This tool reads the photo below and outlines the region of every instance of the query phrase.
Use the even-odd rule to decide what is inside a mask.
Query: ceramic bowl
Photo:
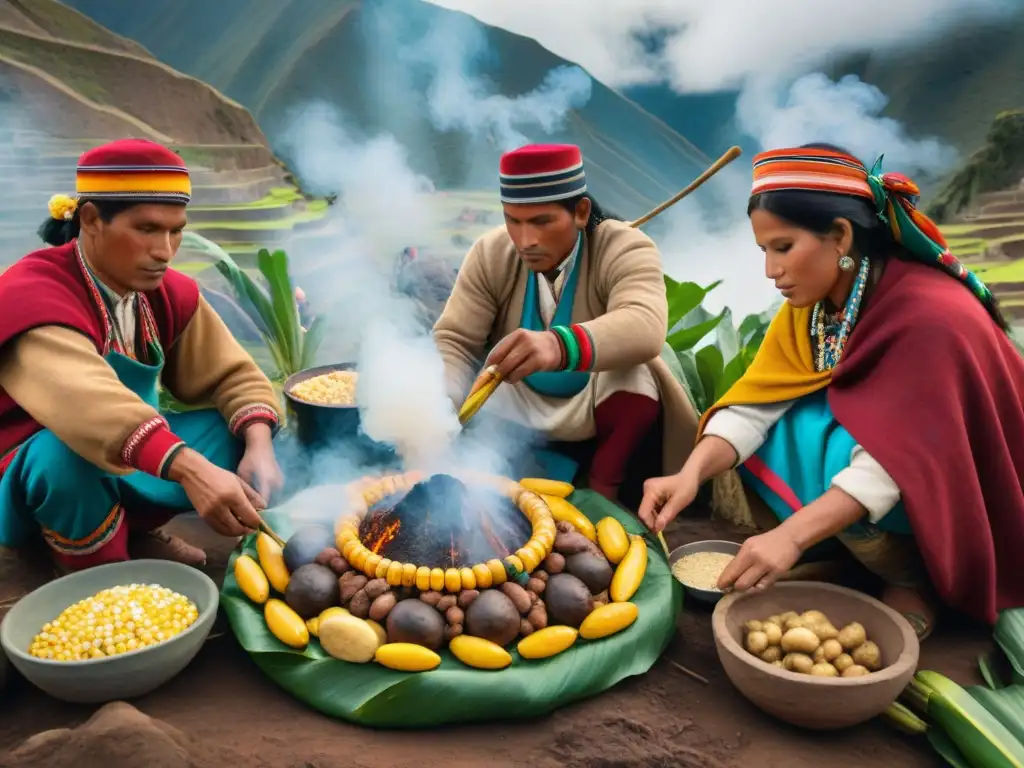
[[[219,603],[219,592],[214,582],[204,573],[188,566],[163,560],[135,560],[100,566],[73,573],[48,583],[25,596],[8,612],[0,626],[0,645],[12,664],[28,681],[55,698],[72,703],[102,703],[139,697],[159,687],[181,672],[199,651],[212,627]],[[186,596],[196,604],[200,614],[193,625],[180,634],[160,644],[124,654],[94,660],[69,662],[40,659],[26,653],[32,640],[44,624],[54,619],[69,606],[104,589],[133,583],[157,584]]]
[[[827,583],[805,581],[780,583],[767,590],[729,593],[716,605],[712,622],[714,636],[720,660],[729,678],[741,693],[759,708],[783,721],[806,728],[824,730],[844,728],[866,721],[881,713],[896,700],[915,672],[919,656],[919,641],[909,622],[884,604],[860,592]],[[838,629],[855,620],[863,625],[869,639],[877,644],[881,653],[882,669],[867,676],[851,678],[822,678],[788,671],[760,660],[742,647],[744,622],[790,611],[803,612],[808,610],[822,610]]]
[[[740,544],[724,540],[706,540],[692,543],[678,547],[671,552],[669,558],[670,569],[679,560],[688,555],[702,552],[721,553],[735,556],[740,550]],[[699,602],[707,604],[715,604],[726,594],[715,590],[702,589],[690,586],[680,580],[684,587],[686,594]]]

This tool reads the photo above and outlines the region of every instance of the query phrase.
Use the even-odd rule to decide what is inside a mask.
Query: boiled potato
[[[843,653],[835,659],[834,658],[833,664],[840,673],[844,672],[848,668],[854,665],[854,661],[850,655],[846,653]]]
[[[748,633],[746,640],[746,647],[748,651],[754,654],[760,654],[768,648],[769,643],[765,633],[761,631],[757,631]]]
[[[773,663],[782,659],[783,654],[781,648],[776,645],[771,645],[760,654],[760,658],[764,661],[769,663]]]
[[[770,646],[776,645],[780,645],[783,632],[779,624],[772,622],[766,622],[762,624],[761,629],[767,637]]]
[[[809,610],[801,614],[800,618],[809,623],[817,624],[820,623],[829,623],[829,621],[825,614],[820,611],[814,610]]]
[[[813,654],[820,644],[818,637],[811,630],[804,627],[795,627],[786,631],[781,638],[781,646],[784,651],[788,653],[794,653]],[[767,642],[767,636],[765,635],[766,644]]]
[[[814,663],[810,656],[800,653],[789,653],[782,659],[783,667],[790,671],[806,674],[813,668]]]
[[[862,666],[854,664],[855,665],[848,666],[840,675],[845,678],[850,677],[856,677],[870,675],[870,670]]]
[[[881,665],[881,658],[879,646],[871,641],[867,641],[855,648],[850,654],[855,665],[859,665],[864,667],[871,671],[877,671]]]
[[[827,662],[832,662],[844,652],[841,646],[836,639],[828,639],[823,642],[815,652],[814,657],[816,662],[824,661]]]
[[[762,622],[755,620],[750,620],[745,623],[744,627],[746,632],[754,632],[763,630]]]
[[[789,630],[797,628],[806,628],[809,624],[799,616],[792,616],[785,619],[783,623],[783,627],[785,630]]]
[[[380,642],[378,635],[366,621],[350,615],[334,615],[319,624],[319,637],[321,646],[326,653],[335,658],[352,663],[367,663],[372,661]]]
[[[867,636],[864,628],[859,622],[852,622],[841,629],[837,637],[844,650],[851,651],[867,641]]]
[[[781,614],[778,617],[780,626],[784,626],[786,622],[792,619],[798,619],[800,615],[793,611],[789,611]]]
[[[822,663],[814,664],[809,674],[813,676],[830,677],[837,677],[839,674],[833,665],[823,661]]]
[[[827,621],[811,623],[807,625],[818,637],[822,641],[833,640],[838,637],[839,631],[831,623]]]

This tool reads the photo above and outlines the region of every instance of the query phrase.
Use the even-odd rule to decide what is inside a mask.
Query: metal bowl
[[[678,547],[670,552],[669,563],[670,568],[679,560],[688,555],[703,552],[729,554],[734,556],[739,552],[741,545],[734,542],[723,540],[707,540],[694,542]],[[709,590],[693,587],[678,579],[684,587],[687,594],[697,601],[711,605],[716,603],[726,594],[715,590]]]
[[[361,431],[359,408],[355,405],[310,403],[292,395],[292,389],[298,384],[311,378],[336,371],[353,371],[356,363],[347,362],[319,366],[296,372],[285,381],[283,389],[287,404],[290,421],[294,423],[296,437],[302,446],[315,450],[329,448],[345,444],[353,447],[369,463],[386,462],[393,458],[394,452],[390,446],[372,440]]]
[[[48,583],[20,599],[4,618],[0,628],[0,645],[14,667],[29,681],[54,698],[73,703],[101,703],[138,697],[158,688],[181,672],[200,650],[213,625],[219,603],[219,589],[206,574],[188,566],[164,560],[135,560],[99,566],[73,573]],[[93,660],[70,662],[39,659],[26,653],[32,640],[44,624],[52,620],[69,606],[104,589],[133,583],[158,584],[186,596],[196,604],[199,615],[193,625],[180,634],[160,644],[119,655]]]

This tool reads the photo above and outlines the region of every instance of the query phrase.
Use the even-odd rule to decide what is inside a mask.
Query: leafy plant
[[[666,341],[670,367],[683,378],[695,407],[700,412],[705,411],[739,379],[750,365],[763,338],[773,313],[768,312],[746,316],[737,329],[734,325],[731,312],[727,307],[714,316],[702,306],[704,299],[721,281],[703,287],[691,282],[679,282],[665,277],[669,311],[669,332]],[[700,345],[713,331],[716,338],[713,344]]]
[[[186,246],[213,256],[214,265],[225,278],[234,292],[236,301],[257,327],[266,344],[279,377],[283,379],[298,371],[311,366],[323,338],[324,329],[323,318],[317,317],[308,330],[302,328],[293,284],[290,275],[288,256],[283,250],[270,251],[262,248],[257,255],[257,265],[266,286],[259,285],[220,247],[196,233],[186,233]]]

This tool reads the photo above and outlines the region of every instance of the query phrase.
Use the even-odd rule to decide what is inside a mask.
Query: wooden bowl
[[[839,729],[864,722],[881,713],[894,702],[913,676],[919,659],[919,644],[916,634],[907,620],[884,604],[857,591],[822,582],[790,582],[777,584],[768,590],[731,593],[718,602],[713,614],[712,627],[720,660],[729,678],[744,696],[765,712],[791,724],[817,730]],[[850,678],[822,678],[788,671],[760,660],[742,647],[744,622],[790,611],[803,612],[809,610],[821,610],[838,629],[853,621],[863,624],[869,640],[878,644],[884,668],[867,676]]]

